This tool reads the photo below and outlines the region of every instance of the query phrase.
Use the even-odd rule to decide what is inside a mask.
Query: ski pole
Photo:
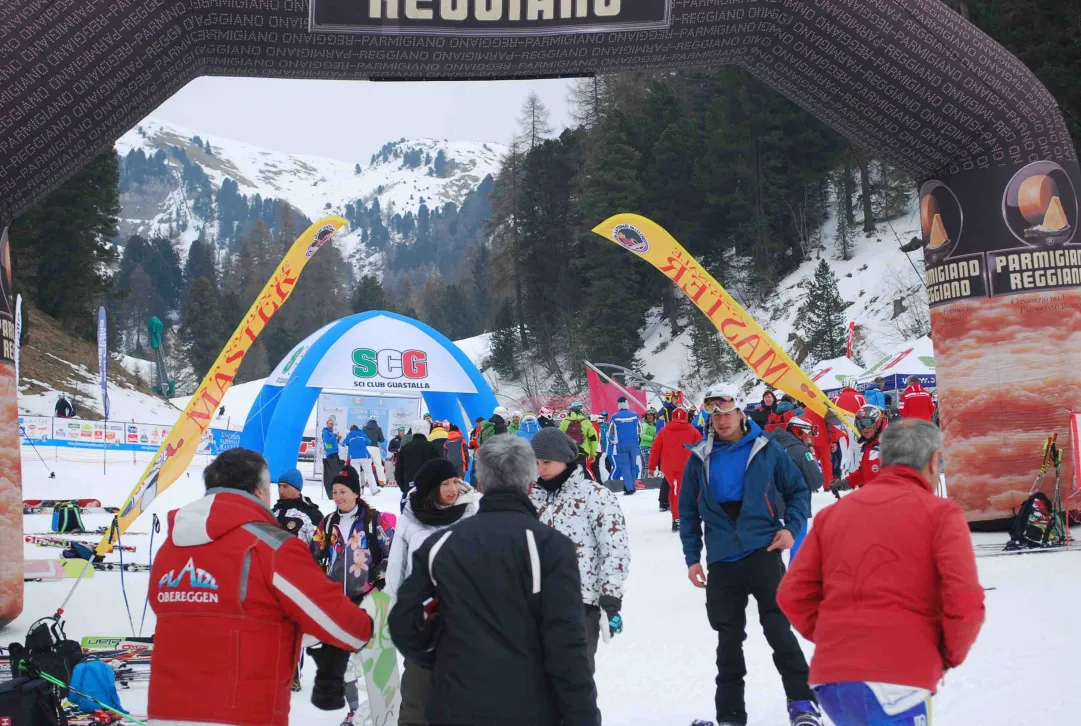
[[[112,533],[116,534],[117,549],[119,556],[121,588],[132,634],[134,637],[136,633],[134,626],[133,620],[127,595],[124,575],[125,569],[123,561],[123,551],[118,524],[118,518],[114,517],[112,525],[112,531],[110,534],[110,541],[112,538]]]
[[[153,557],[153,541],[155,532],[160,532],[160,521],[157,514],[154,513],[150,532],[149,555],[149,566],[152,567]],[[149,586],[147,595],[144,601],[144,607],[140,623],[138,637],[141,637],[143,629],[147,607],[149,600]]]
[[[28,435],[22,425],[18,427],[36,453],[49,473],[49,478],[55,478],[55,473],[48,466],[40,452],[33,443],[33,440]]]
[[[71,687],[71,686],[43,671],[39,673],[41,678],[61,688],[66,688],[71,692],[92,702],[111,712],[116,714],[122,718],[129,720],[141,726],[149,726],[146,722],[137,719],[129,714],[107,705],[96,699]]]

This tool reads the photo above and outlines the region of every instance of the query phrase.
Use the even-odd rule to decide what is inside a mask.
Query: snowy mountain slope
[[[459,204],[488,175],[497,173],[505,147],[499,144],[426,139],[397,141],[386,146],[393,152],[386,159],[346,161],[315,156],[293,155],[257,147],[241,141],[212,136],[149,116],[117,141],[115,147],[121,157],[138,148],[148,155],[178,147],[208,175],[215,192],[228,177],[237,182],[241,195],[283,199],[313,220],[329,213],[343,213],[345,206],[358,200],[367,205],[377,196],[384,214],[414,212],[425,202],[431,207],[449,202]],[[180,180],[182,163],[170,155],[167,162],[174,174],[174,182],[122,197],[122,233],[164,233],[186,227],[180,236],[183,249],[198,236],[198,229],[207,221],[200,218],[185,195]],[[422,161],[414,169],[402,164],[405,152],[417,153]],[[442,152],[446,160],[443,177],[435,175],[434,160]],[[211,147],[210,154],[192,140],[197,136]],[[362,169],[356,173],[357,161]]]

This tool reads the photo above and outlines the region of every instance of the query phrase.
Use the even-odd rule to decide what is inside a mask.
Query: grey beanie
[[[546,427],[537,432],[530,442],[537,459],[570,463],[576,460],[580,454],[577,444],[559,428],[553,427]]]

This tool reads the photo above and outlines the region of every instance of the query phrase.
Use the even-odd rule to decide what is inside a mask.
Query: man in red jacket
[[[678,495],[684,469],[691,452],[686,446],[698,443],[703,438],[698,430],[689,424],[687,411],[680,406],[671,411],[671,420],[655,437],[650,452],[648,467],[650,471],[660,469],[665,479],[669,484],[669,497],[670,511],[673,519],[672,532],[679,532]]]
[[[361,649],[372,634],[372,619],[344,595],[341,588],[327,578],[313,560],[306,544],[280,527],[270,509],[270,477],[262,455],[238,447],[222,453],[204,470],[205,496],[169,514],[169,536],[153,561],[149,599],[157,617],[148,704],[149,721],[176,726],[222,724],[241,726],[288,726],[290,690],[304,632],[316,636],[344,674],[348,653]],[[312,699],[318,707],[317,694],[334,692],[334,683],[321,681],[325,652],[309,650],[321,665]]]
[[[935,411],[935,407],[932,394],[920,385],[918,376],[912,375],[906,381],[908,385],[900,396],[898,408],[901,417],[907,419],[911,418],[932,421]]]
[[[934,485],[942,468],[942,434],[936,426],[924,421],[904,421],[890,426],[881,437],[883,473],[856,494],[820,511],[790,572],[782,579],[776,600],[796,630],[816,645],[809,678],[825,711],[837,726],[929,725],[929,701],[945,671],[963,663],[984,621],[984,592],[977,578],[977,568],[966,521],[959,504],[934,495]]]

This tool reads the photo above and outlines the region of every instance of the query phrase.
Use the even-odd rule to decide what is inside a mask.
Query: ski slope
[[[1081,619],[1074,616],[1081,597],[1081,552],[1065,552],[980,559],[981,582],[994,590],[987,593],[987,622],[966,664],[948,674],[934,705],[934,726],[1015,726],[1076,723],[1075,704],[1067,695],[1075,685],[1072,645],[1081,641]],[[656,497],[648,491],[620,500],[629,528],[632,559],[623,613],[627,630],[598,652],[596,677],[605,723],[614,726],[682,726],[697,718],[714,719],[715,636],[707,624],[703,593],[687,581],[678,535],[670,532],[670,516],[657,512]],[[42,463],[23,453],[24,496],[28,498],[98,497],[107,505],[120,505],[145,464],[110,464],[105,474],[100,464],[50,463],[58,476],[51,481]],[[67,633],[76,639],[89,635],[125,635],[131,632],[119,573],[99,572],[81,584],[66,609]],[[783,690],[751,603],[746,638],[748,726],[776,726],[787,722]],[[53,613],[71,589],[71,581],[27,584],[24,614],[0,633],[3,642],[18,639],[35,619]],[[182,478],[154,502],[150,511],[161,516],[163,531],[154,537],[156,550],[165,537],[166,512],[202,495],[201,471],[206,462],[197,459]],[[308,663],[302,693],[294,694],[290,724],[337,726],[345,712],[320,712],[309,703],[314,668]],[[139,630],[150,576],[142,573],[126,573],[123,578],[135,631]],[[137,714],[146,714],[145,684],[120,692],[124,706]],[[124,536],[123,543],[137,545],[136,553],[125,553],[125,561],[148,562],[149,534]],[[377,508],[397,512],[398,490],[388,489],[371,501]],[[47,531],[49,515],[26,516],[26,532]],[[332,507],[313,480],[304,491],[328,513]],[[56,557],[60,551],[26,545],[26,558]],[[88,527],[108,524],[108,515],[84,515]],[[149,533],[150,513],[134,524],[132,531]],[[834,501],[827,492],[814,497],[815,511]],[[144,635],[154,629],[154,613],[147,607]],[[1006,535],[974,535],[981,542],[1004,541]],[[207,658],[214,657],[215,643],[207,643]],[[809,657],[814,646],[803,644]]]

